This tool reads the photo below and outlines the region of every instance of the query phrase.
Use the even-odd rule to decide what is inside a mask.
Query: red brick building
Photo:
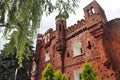
[[[51,28],[44,34],[38,34],[36,47],[36,51],[35,55],[33,59],[33,65],[31,73],[31,80],[41,80],[41,76],[42,72],[48,63],[51,63],[54,67],[55,70],[61,70],[66,76],[68,80],[80,80],[79,77],[79,73],[80,75],[83,64],[86,60],[90,61],[90,62],[98,73],[98,78],[101,80],[120,80],[120,18],[109,21],[107,21],[106,16],[103,9],[101,7],[96,1],[94,1],[88,5],[84,8],[84,17],[86,18],[79,21],[78,20],[76,25],[75,23],[74,25],[67,28],[66,23],[66,19],[64,18],[60,19],[59,17],[56,17],[56,29],[54,32]]]

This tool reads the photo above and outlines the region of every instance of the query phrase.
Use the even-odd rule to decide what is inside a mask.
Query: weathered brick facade
[[[65,74],[68,79],[69,80],[75,80],[75,71],[81,71],[83,64],[86,60],[90,61],[90,62],[98,73],[98,78],[101,80],[120,80],[120,18],[109,21],[107,21],[104,11],[96,1],[94,1],[88,5],[84,8],[84,17],[86,18],[79,21],[78,20],[76,25],[75,23],[74,25],[67,28],[66,24],[66,20],[64,18],[60,19],[59,17],[56,17],[56,30],[54,31],[50,28],[44,35],[42,34],[38,34],[36,47],[36,51],[35,55],[33,59],[33,67],[31,73],[31,80],[41,80],[41,76],[42,72],[48,63],[51,63],[54,67],[55,70],[60,70]],[[78,45],[80,48],[80,53],[75,54],[77,47],[73,46],[77,43],[78,43],[82,44],[80,46]],[[45,59],[46,55],[47,52],[50,58],[50,60],[48,57],[48,60]]]

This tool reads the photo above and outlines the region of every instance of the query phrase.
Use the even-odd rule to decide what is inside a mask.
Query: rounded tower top
[[[55,19],[56,21],[60,21],[65,20],[67,19],[63,16],[57,15]]]
[[[56,30],[59,31],[66,29],[66,18],[63,16],[57,15],[55,19],[56,21]]]

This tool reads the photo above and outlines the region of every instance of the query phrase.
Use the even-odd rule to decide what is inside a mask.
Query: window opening
[[[74,74],[74,80],[82,80],[81,76],[81,72],[78,70],[79,71],[75,71]]]
[[[91,8],[92,16],[95,12],[95,11],[93,7]]]
[[[81,54],[82,52],[82,48],[80,48]]]
[[[59,31],[61,31],[61,23],[59,26]]]
[[[83,53],[82,48],[82,44],[80,42],[76,42],[73,46],[73,50],[74,56],[77,56],[82,54]]]
[[[91,49],[91,44],[89,38],[87,38],[87,45],[88,43],[87,48],[90,49]]]
[[[70,56],[69,51],[67,51],[67,56],[69,59]]]
[[[50,56],[48,50],[45,55],[45,61],[49,61],[50,60]]]

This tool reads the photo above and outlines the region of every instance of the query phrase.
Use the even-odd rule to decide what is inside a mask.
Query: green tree
[[[64,74],[63,75],[60,71],[56,71],[55,73],[53,66],[49,63],[42,73],[42,80],[67,80]]]
[[[56,11],[58,11],[59,16],[62,17],[68,18],[69,17],[69,13],[74,13],[74,9],[78,7],[78,1],[80,0],[56,0],[54,5],[52,2],[52,0],[0,0],[0,6],[1,4],[0,13],[1,18],[0,22],[3,22],[5,18],[4,19],[5,15],[7,15],[6,18],[5,28],[4,33],[4,37],[9,40],[9,42],[7,48],[7,54],[11,54],[14,50],[15,47],[16,51],[16,57],[18,60],[19,67],[22,67],[22,62],[26,55],[24,55],[25,47],[26,43],[32,44],[33,40],[33,38],[36,34],[38,27],[39,29],[41,19],[44,12],[48,15],[53,12]]]
[[[93,69],[92,65],[88,62],[85,62],[83,67],[81,77],[82,75],[82,80],[98,80],[97,76],[97,72]]]
[[[4,57],[5,55],[7,43],[2,51],[1,49],[0,60],[0,80],[15,80],[15,76],[16,78],[16,80],[29,80],[29,76],[28,72],[31,67],[31,65],[32,65],[30,60],[28,58],[24,58],[23,62],[21,63],[23,63],[23,67],[21,68],[20,69],[17,63],[18,60],[17,59],[15,55],[15,49],[13,54],[8,56],[9,57]],[[30,53],[29,54],[33,54],[32,47],[33,46],[27,45],[25,46],[29,46]],[[25,53],[23,54],[28,54],[28,53],[29,52]]]
[[[56,71],[54,75],[55,75],[54,78],[54,80],[67,80],[64,74],[63,75],[60,71]]]
[[[4,16],[5,12],[4,7],[4,2],[3,4],[2,0],[0,2],[0,23],[4,23]]]
[[[49,63],[42,73],[42,80],[54,80],[54,69],[52,65],[50,64]]]

